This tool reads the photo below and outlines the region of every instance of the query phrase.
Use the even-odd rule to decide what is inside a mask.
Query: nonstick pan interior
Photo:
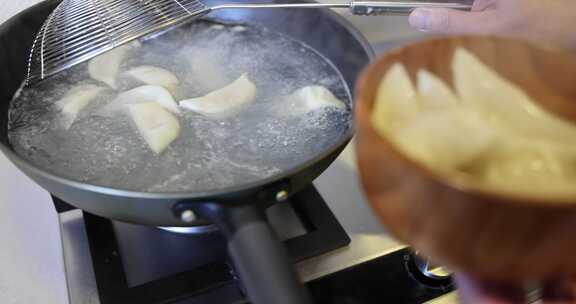
[[[352,89],[357,75],[370,58],[371,52],[365,41],[358,33],[342,20],[329,11],[311,10],[223,10],[209,17],[215,20],[230,23],[245,23],[259,25],[269,28],[300,40],[313,48],[332,62],[342,74],[349,88]],[[135,192],[83,184],[63,179],[58,181],[82,188],[89,188],[107,194],[112,192],[126,196],[153,197],[173,197],[190,198],[212,196],[225,193],[233,193],[247,189],[251,189],[289,178],[313,166],[341,149],[352,134],[348,133],[318,156],[310,159],[301,166],[260,181],[235,187],[231,187],[223,191],[203,193],[169,193],[157,194]],[[2,104],[3,111],[0,138],[7,147],[9,145],[6,138],[6,102],[15,89],[24,72],[17,63],[25,63],[27,55],[26,48],[10,46],[4,50],[17,55],[9,54],[12,63],[11,73],[4,73],[0,76],[9,78],[8,84],[2,92],[4,98]],[[17,31],[20,37],[30,37],[31,44],[34,30],[29,24],[26,29],[21,29]],[[54,176],[36,168],[24,168],[32,169],[46,178],[54,180]],[[8,152],[10,158],[15,158],[19,165],[29,167],[28,163]],[[306,177],[319,174],[322,170],[315,169],[309,172]],[[28,22],[34,26],[39,26],[39,15],[35,14],[35,22]],[[308,180],[295,184],[307,184]],[[20,39],[24,45],[26,39]],[[293,20],[300,20],[296,24]],[[50,4],[42,4],[46,7]],[[316,29],[311,32],[310,28]]]

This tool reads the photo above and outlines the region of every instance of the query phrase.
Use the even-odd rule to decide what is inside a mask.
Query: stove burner
[[[101,304],[134,304],[185,303],[241,303],[245,302],[241,287],[227,258],[225,239],[218,233],[190,233],[185,229],[147,227],[117,222],[86,213],[83,214],[84,221]],[[277,207],[291,207],[302,227],[303,232],[278,232],[284,240],[288,251],[296,262],[326,253],[348,245],[351,240],[315,188],[311,185]],[[64,212],[73,208],[55,197],[54,201],[57,211]],[[272,226],[283,226],[285,220],[281,215],[280,222]],[[208,225],[194,228],[210,229]],[[268,212],[270,218],[273,212]],[[280,212],[283,216],[287,212]]]
[[[184,227],[158,227],[158,229],[160,229],[171,232],[181,234],[199,234],[210,233],[218,231],[218,228],[214,225],[202,225],[204,226]]]

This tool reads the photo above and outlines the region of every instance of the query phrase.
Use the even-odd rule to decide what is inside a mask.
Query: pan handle
[[[350,8],[353,14],[358,15],[372,16],[373,15],[407,15],[417,8],[444,8],[461,10],[470,11],[472,7],[472,3],[462,3],[462,1],[445,2],[421,1],[351,1]]]
[[[222,230],[228,241],[228,251],[251,302],[255,304],[307,304],[312,303],[307,291],[300,281],[284,246],[278,239],[267,221],[263,210],[255,205],[224,206],[217,203],[206,203],[196,210],[198,214],[213,221]]]

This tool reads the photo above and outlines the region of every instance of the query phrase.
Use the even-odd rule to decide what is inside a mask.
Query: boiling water
[[[351,128],[351,109],[326,108],[291,118],[279,114],[290,110],[281,108],[286,104],[281,97],[307,85],[321,85],[326,87],[340,99],[349,105],[350,95],[342,76],[329,61],[304,44],[272,31],[254,27],[224,26],[208,22],[200,22],[143,42],[141,47],[132,49],[122,64],[122,70],[141,65],[151,65],[165,68],[176,74],[182,83],[174,94],[176,100],[200,96],[229,84],[246,71],[258,88],[257,101],[233,117],[225,119],[208,118],[185,110],[179,118],[182,128],[181,136],[161,155],[152,154],[126,114],[108,115],[101,109],[119,93],[141,85],[129,79],[120,77],[118,90],[109,89],[83,110],[74,124],[67,130],[62,125],[62,115],[54,104],[71,88],[80,84],[102,84],[90,79],[86,65],[80,65],[20,93],[10,105],[9,138],[16,152],[36,165],[63,177],[92,184],[130,190],[157,192],[208,191],[257,181],[295,167],[320,153],[340,139]]]

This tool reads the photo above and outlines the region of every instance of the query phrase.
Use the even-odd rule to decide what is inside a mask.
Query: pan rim
[[[8,146],[0,142],[0,151],[23,172],[30,177],[29,172],[48,180],[79,189],[105,195],[119,196],[136,199],[174,199],[178,200],[187,199],[199,199],[211,197],[220,197],[226,195],[254,190],[285,180],[327,158],[339,149],[348,144],[356,130],[353,123],[352,126],[344,135],[320,153],[312,157],[292,168],[266,178],[247,183],[240,184],[218,189],[203,191],[192,191],[150,192],[124,189],[107,186],[103,186],[63,177],[34,165],[19,155]],[[375,57],[374,50],[366,38],[358,29],[342,16],[329,9],[319,9],[324,14],[343,26],[347,31],[362,47],[368,58],[367,66]],[[39,6],[51,4],[59,1],[49,1],[36,4],[14,16],[1,25],[2,29],[13,20],[27,14]],[[354,88],[347,88],[350,92],[352,112],[355,108],[354,95]]]

